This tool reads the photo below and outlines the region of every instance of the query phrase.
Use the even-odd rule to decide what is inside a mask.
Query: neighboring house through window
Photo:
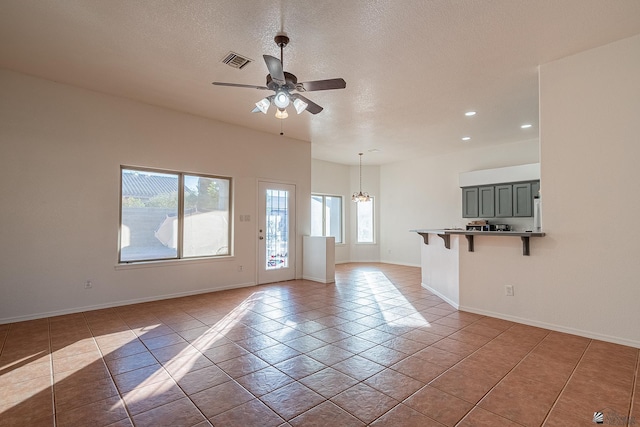
[[[231,186],[231,178],[206,175],[197,175],[177,172],[121,167],[121,186],[120,239],[119,262],[124,263],[142,261],[230,255],[230,244],[231,228],[230,224]]]

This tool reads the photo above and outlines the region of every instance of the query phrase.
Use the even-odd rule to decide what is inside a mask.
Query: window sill
[[[177,265],[194,264],[223,262],[235,259],[233,255],[229,256],[208,257],[196,258],[189,258],[165,260],[132,262],[128,263],[119,263],[114,266],[114,270],[123,270],[143,268],[165,267]]]

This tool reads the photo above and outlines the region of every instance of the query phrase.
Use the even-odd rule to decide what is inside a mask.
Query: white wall
[[[345,263],[350,261],[349,247],[351,228],[349,219],[351,214],[352,203],[350,200],[351,195],[350,176],[350,167],[346,165],[329,162],[313,159],[311,165],[311,177],[312,192],[320,194],[342,196],[343,200],[343,231],[344,235],[343,243],[336,244],[335,251],[335,263]]]
[[[256,282],[257,182],[261,177],[297,185],[297,246],[296,275],[302,275],[302,235],[309,233],[311,165],[310,143],[255,131],[6,71],[0,70],[0,191],[1,198],[0,221],[0,322],[148,299],[252,284]],[[234,221],[235,256],[228,259],[173,263],[158,267],[116,269],[119,219],[119,173],[122,164],[228,176],[234,179],[234,217],[251,214],[251,222]],[[92,280],[94,288],[86,291],[83,285],[87,279]]]
[[[640,288],[639,284],[640,270],[640,231],[636,225],[640,204],[638,196],[640,141],[636,124],[640,115],[640,88],[637,77],[640,73],[640,35],[540,66],[540,159],[536,141],[504,145],[457,154],[419,159],[381,166],[381,195],[385,201],[382,211],[381,261],[419,265],[421,237],[406,230],[414,228],[435,228],[462,225],[460,191],[457,185],[457,174],[462,171],[499,167],[540,161],[545,238],[531,238],[531,257],[522,256],[520,238],[484,237],[475,239],[475,253],[466,252],[466,241],[460,249],[460,309],[467,310],[577,334],[640,347]],[[505,297],[503,287],[508,284],[515,286],[515,297]]]
[[[543,209],[543,230],[549,235],[532,241],[532,257],[522,257],[514,244],[503,238],[476,239],[476,253],[461,253],[461,307],[588,336],[640,347],[640,254],[638,225],[640,169],[637,164],[640,157],[640,140],[637,123],[640,116],[640,35],[543,65],[540,69],[541,174]],[[515,297],[504,297],[504,284],[515,284]]]
[[[429,229],[451,227],[464,227],[468,221],[462,218],[461,193],[459,186],[459,173],[463,172],[539,162],[539,145],[537,140],[521,142],[490,147],[466,150],[459,153],[414,159],[381,166],[380,177],[380,189],[382,202],[380,215],[381,223],[380,249],[382,262],[420,266],[420,258],[422,239],[415,233],[410,233],[409,229]]]
[[[351,200],[352,193],[359,191],[359,166],[352,166],[312,159],[312,193],[343,196],[344,210],[345,243],[336,245],[336,263],[357,262],[376,262],[380,260],[379,250],[380,246],[380,207],[384,202],[378,197],[380,193],[380,166],[362,166],[362,190],[375,198],[375,236],[376,242],[372,244],[356,244],[356,206]]]

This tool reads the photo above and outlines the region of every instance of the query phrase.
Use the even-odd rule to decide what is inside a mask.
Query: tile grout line
[[[420,388],[406,397],[396,405],[395,405],[387,411],[374,420],[372,423],[376,421],[377,419],[381,418],[389,412],[396,408],[398,406],[404,404],[404,400],[405,401],[413,396],[426,387],[430,386],[431,383],[443,375],[451,369],[478,351],[494,339],[498,337],[496,336],[488,342],[471,353],[448,368],[447,369]],[[428,348],[453,334],[460,331],[465,328],[474,324],[486,317],[487,316],[482,316],[469,324],[445,336],[441,336],[441,338],[433,343],[426,346],[424,349]],[[423,382],[413,377],[408,376],[408,375],[396,370],[389,366],[390,367],[385,367],[385,369],[390,369],[401,374],[406,375],[410,378],[421,382]],[[448,315],[440,317],[439,319],[435,319],[438,320],[447,317],[452,314],[456,312],[460,312],[457,310]],[[416,352],[405,357],[405,359],[415,356]],[[461,420],[465,418],[467,415],[473,408],[466,413],[465,413],[461,419]],[[436,387],[433,387],[440,391],[449,395],[450,394],[446,392],[441,390]],[[431,419],[434,419],[425,414],[423,414],[427,417]],[[400,337],[404,335],[405,334],[401,334],[396,337]],[[386,393],[382,392],[384,394],[389,397],[394,398],[392,397],[387,395]],[[498,336],[505,332],[506,332],[506,330],[499,334]],[[456,353],[448,352],[454,354]],[[435,420],[433,420],[437,422],[439,421]],[[434,322],[430,322],[428,323],[432,323]],[[406,338],[410,340],[412,339]],[[445,351],[447,350],[443,350],[441,351]],[[416,411],[420,413],[422,412]],[[453,396],[456,397],[458,396]]]
[[[639,381],[638,377],[640,374],[640,350],[636,349],[636,366],[634,378],[632,384],[631,396],[628,414],[627,421],[627,425],[631,426],[635,424],[635,420],[633,414],[633,408],[636,400],[640,401],[640,397],[637,392],[638,388]]]
[[[55,402],[55,380],[54,375],[53,356],[53,352],[51,332],[51,324],[50,317],[47,317],[47,332],[49,351],[50,382],[51,395],[53,414],[53,427],[57,427],[57,414]]]
[[[180,386],[178,382],[170,372],[166,370],[165,366],[163,364],[156,356],[143,340],[141,340],[139,336],[130,328],[126,321],[122,320],[127,326],[127,328],[131,331],[147,350],[152,357],[159,363],[160,369],[166,373],[180,390],[184,393],[185,397],[191,402],[196,409],[202,416],[204,420],[212,425],[209,417],[207,417],[193,400],[190,395]],[[217,367],[222,370],[226,375],[226,372],[219,367],[216,363],[207,358],[200,349],[194,347],[197,351],[199,355],[211,361],[212,365]],[[241,384],[236,381],[236,379],[229,376],[230,380],[225,382],[233,381],[238,385],[254,396],[254,398],[259,399],[254,395]],[[181,399],[178,399],[171,402],[167,402],[161,405],[151,408],[146,411],[141,412],[139,415],[144,413],[174,402]],[[180,333],[174,330],[160,319],[158,318],[159,323],[163,325],[167,326],[175,333],[179,336],[184,339],[180,334]],[[197,320],[196,318],[190,315],[182,309],[179,310],[184,313]],[[124,398],[121,394],[119,389],[116,387],[124,403]],[[193,347],[192,343],[185,339],[186,343]],[[215,325],[208,326],[207,324],[208,330],[211,330]],[[239,406],[245,403],[234,406],[233,408],[227,409],[230,410],[234,409]],[[133,417],[131,417],[132,425],[136,425],[133,422]],[[127,408],[127,413],[129,413],[128,406]],[[227,412],[223,411],[222,413]],[[200,392],[196,392],[195,394]]]
[[[12,324],[8,324],[7,330],[5,332],[1,343],[0,344],[0,355],[1,357],[10,332]]]
[[[557,405],[560,399],[564,393],[569,383],[574,376],[577,370],[594,340],[590,338],[588,344],[583,351],[579,359],[571,373],[565,382],[565,383],[560,392],[553,403],[546,416],[542,423],[543,426],[548,420],[553,410]]]
[[[124,408],[127,415],[127,419],[130,421],[132,426],[135,426],[133,419],[126,404],[122,395],[115,382],[114,376],[106,363],[104,359],[104,354],[101,348],[98,343],[95,335],[87,319],[85,313],[87,312],[82,312],[83,318],[88,331],[91,333],[91,337],[93,341],[97,348],[100,355],[100,359],[110,378],[116,390]],[[116,311],[119,319],[119,316]]]
[[[391,411],[395,408],[405,403],[403,403],[403,402],[408,399],[415,394],[420,390],[421,390],[425,387],[429,386],[429,384],[449,370],[466,359],[486,345],[494,339],[498,337],[496,336],[485,344],[467,356],[456,363],[452,366],[446,369],[443,373],[439,375],[428,383],[427,383],[422,387],[418,390],[405,398],[404,400],[400,401],[399,400],[397,404],[392,407],[387,411],[386,411],[370,423],[365,424],[369,425],[382,417],[386,414]],[[450,334],[443,336],[441,336],[439,340],[435,342],[428,345],[425,348],[431,347],[434,344],[448,337],[453,334],[462,330],[467,327],[472,325],[478,322],[487,316],[483,316],[479,318]],[[312,408],[308,410],[315,408],[323,403],[328,401],[332,403],[337,406],[350,415],[356,419],[362,421],[362,420],[339,406],[332,402],[331,399],[325,399],[325,400]],[[367,377],[366,379],[362,380],[358,380],[358,383],[355,384],[351,387],[354,387],[359,384],[362,383],[366,385],[365,380],[371,377]],[[397,400],[396,399],[379,390],[378,390],[374,387],[372,387],[373,389],[379,391],[386,396],[387,396],[395,400]],[[441,316],[440,319],[448,316],[454,313],[460,311],[458,310],[455,311],[444,316]],[[415,355],[415,353],[413,353],[409,355],[408,356],[404,358],[406,359]],[[390,367],[391,366],[387,367],[385,366],[385,369],[391,369],[395,371],[396,370]],[[396,336],[396,338],[404,335],[406,334],[401,334]],[[299,381],[301,380],[295,380],[295,382],[300,382],[300,384],[305,385]],[[356,336],[358,334],[349,334],[352,336]],[[358,352],[360,353],[355,353],[355,355],[358,355],[363,352]],[[498,336],[505,332],[506,332],[506,330],[501,333]],[[510,328],[514,326],[513,325],[507,329],[512,329]],[[373,344],[380,345],[384,345],[375,343]],[[395,285],[393,286],[397,288],[397,285],[393,284]],[[468,414],[466,414],[461,418],[463,418]],[[374,328],[369,328],[372,329],[376,329]],[[308,334],[306,335],[310,335],[312,334]],[[328,344],[331,345],[331,343]],[[372,375],[373,376],[376,374]],[[287,422],[289,421],[288,419]]]
[[[266,403],[252,392],[243,386],[234,379],[232,378],[235,382],[241,386],[246,390],[258,400],[268,407],[275,413],[279,416],[287,423],[292,419],[296,418],[296,417],[317,407],[327,402],[328,402],[336,406],[346,413],[350,415],[352,417],[357,420],[359,420],[365,423],[365,426],[369,424],[365,422],[353,414],[349,412],[345,409],[335,403],[331,401],[331,398],[327,398],[311,388],[306,386],[305,384],[300,381],[300,380],[308,377],[318,372],[315,372],[300,378],[299,379],[293,378],[292,377],[293,381],[291,384],[296,383],[300,384],[302,386],[307,388],[322,397],[323,399],[322,401],[304,411],[300,414],[295,415],[295,416],[288,420],[283,417]],[[367,379],[377,374],[374,374],[369,377],[368,377],[363,380],[359,380],[356,378],[350,377],[357,381],[353,386],[349,387],[350,388],[354,387],[359,384],[364,384],[368,386],[365,382],[366,380]],[[288,376],[287,374],[276,367],[275,364],[265,361],[270,366]],[[310,358],[317,361],[318,360],[315,359],[311,356],[307,355],[308,352],[301,352],[301,355],[305,355]],[[322,330],[333,328],[336,326],[329,326],[322,324],[321,325],[325,326]],[[308,333],[304,332],[304,335],[298,338],[301,338],[305,336],[311,336],[313,337],[312,333]],[[389,411],[391,410],[403,402],[398,401],[398,404],[389,409]],[[395,400],[397,399],[395,399],[378,390],[374,388],[374,390],[376,390],[385,395]],[[280,344],[287,346],[288,345],[284,342],[277,340]],[[325,340],[325,346],[329,345],[333,345],[335,343],[327,343]],[[353,337],[357,335],[358,334],[353,334],[346,332],[351,336],[349,337]],[[374,343],[373,341],[367,340],[363,338],[365,340],[377,345],[382,345],[380,344]],[[325,369],[329,368],[334,369],[332,366],[326,365]],[[357,353],[354,353],[354,356],[359,355],[361,352]],[[350,376],[340,371],[337,371],[347,376]],[[285,360],[285,361],[290,359],[298,356],[293,356],[293,357],[286,359]],[[233,408],[229,409],[230,410],[231,410],[241,405],[238,405]],[[346,320],[348,321],[343,323],[348,323],[353,321]],[[392,368],[384,366],[386,370],[387,368],[391,369]],[[328,313],[325,314],[329,315],[333,315],[334,314]],[[267,335],[268,337],[268,334],[260,333],[263,335]],[[245,326],[247,326],[251,328],[250,324]],[[319,361],[318,362],[323,364],[324,366],[324,363]],[[321,307],[318,309],[322,311]],[[281,361],[277,363],[280,363],[284,361]],[[383,414],[379,416],[383,416],[385,414]],[[312,310],[306,310],[309,311],[314,311]],[[271,392],[278,390],[276,389]],[[366,317],[367,315],[362,316]],[[374,328],[369,328],[372,329],[376,329]],[[249,353],[253,354],[253,352]],[[385,413],[388,412],[387,410]],[[374,419],[372,422],[375,421]],[[307,320],[308,321],[311,319]],[[346,350],[349,351],[351,350]],[[260,356],[255,356],[258,357]]]
[[[591,348],[595,346],[596,340],[588,340],[588,341],[582,352],[582,353],[576,362],[571,372],[555,399],[544,419],[543,424],[548,421],[554,408],[557,406],[558,402],[565,393],[569,383],[577,374],[577,370],[584,361],[586,356]],[[480,408],[478,404],[493,390],[506,379],[505,378],[524,362],[525,359],[542,344],[542,343],[553,331],[546,330],[547,334],[542,338],[539,341],[534,347],[521,357],[517,363],[492,386],[487,393],[485,393],[471,409],[471,410],[464,414],[460,420],[455,424],[458,424],[463,421],[474,408]],[[516,324],[509,326],[509,327],[472,352],[456,363],[448,368],[442,373],[421,387],[420,390],[429,385],[434,381],[464,361],[467,360],[479,351],[516,326],[518,325]],[[629,418],[632,414],[634,403],[640,399],[640,393],[636,393],[636,388],[640,380],[639,376],[640,374],[640,353],[636,352],[635,373],[634,377],[632,379],[632,386],[629,410]],[[50,376],[52,379],[52,388],[55,390],[55,382],[54,384],[55,376],[53,370],[53,341],[52,332],[55,328],[52,327],[56,325],[50,320],[53,318],[47,318],[48,339],[49,351],[49,356]],[[332,298],[329,303],[325,307],[315,308],[310,308],[305,311],[313,311],[318,310],[322,311],[326,307],[335,310],[331,312],[326,312],[327,316],[336,316],[335,311],[336,307],[338,309],[342,309],[342,307],[337,305]],[[484,316],[473,321],[469,324],[453,332],[439,338],[437,342],[442,340],[457,332],[462,331],[466,328],[479,322],[487,316]],[[8,328],[0,345],[0,356],[2,352],[4,348],[5,350],[9,341],[8,335],[12,328]],[[392,410],[400,405],[405,401],[416,393],[416,391],[409,396],[400,401],[389,410],[371,422],[372,423],[379,419]],[[318,406],[323,404],[328,401],[333,404],[337,405],[330,400],[333,398],[325,398],[323,395],[323,400],[319,403],[306,410],[292,418],[292,419]],[[244,389],[256,399],[261,402],[260,398],[246,388],[236,380],[236,378],[231,377],[229,378]],[[165,372],[166,370],[163,364],[159,362],[158,357],[149,350],[145,343],[140,340],[144,347],[150,352],[153,357],[160,365]],[[55,408],[55,392],[54,390],[52,394],[54,409],[53,425],[56,426],[57,415]],[[102,362],[106,365],[106,363],[102,349],[98,347]],[[186,308],[179,308],[180,312],[188,315],[192,317],[189,313]],[[250,329],[253,329],[253,323],[249,322],[250,323],[240,323]],[[89,329],[90,330],[93,342],[97,344],[96,337],[90,327]],[[110,378],[114,382],[114,376],[107,366],[106,368]],[[300,379],[294,379],[294,382],[304,385],[300,380],[314,374],[310,374]],[[348,414],[355,419],[360,419],[352,413],[344,409],[343,410]],[[317,292],[312,296],[322,298],[322,292]],[[127,330],[135,334],[127,323],[128,322],[124,322],[126,326]],[[405,359],[414,356],[419,352],[414,352],[409,355],[406,355]],[[366,379],[358,381],[354,386],[360,384],[365,384]],[[127,411],[128,419],[133,425],[133,421],[128,410]],[[324,329],[337,327],[323,324]],[[257,336],[270,336],[266,333],[263,333],[255,329],[261,334]],[[254,354],[256,357],[260,357],[251,350],[246,349],[250,354]],[[122,320],[121,313],[116,311],[116,316]],[[288,346],[279,339],[275,340],[284,346]],[[176,334],[182,336],[181,333],[175,330],[169,326]],[[238,341],[229,341],[231,342],[244,348],[242,345],[238,344]],[[313,336],[313,333],[304,333],[304,336]],[[435,343],[431,343],[424,348],[432,347]],[[164,405],[159,405],[147,411],[150,411]],[[264,316],[267,318],[276,322],[281,323],[277,320]],[[260,315],[264,313],[258,311],[252,312]],[[86,318],[83,311],[83,317],[86,324],[87,320],[87,316]],[[325,345],[332,345],[335,343],[325,342]],[[383,365],[385,369],[391,369],[390,366]],[[169,374],[170,378],[176,383],[178,382]],[[226,411],[229,411],[241,405],[237,405]],[[357,336],[358,334],[347,333],[351,336]],[[359,355],[367,350],[365,350],[354,354]],[[116,386],[117,393],[122,397],[118,388]],[[451,313],[439,318],[444,318],[454,313]],[[377,328],[377,327],[369,327],[369,330],[373,330]],[[210,422],[208,418],[202,414],[204,419]],[[370,342],[377,345],[383,345],[372,341]],[[269,362],[267,362],[269,366],[276,367]],[[188,397],[192,403],[190,396],[185,393],[186,397]],[[508,418],[498,414],[501,418],[508,419]],[[207,327],[212,328],[212,325],[205,324]],[[369,341],[366,337],[361,339]],[[198,354],[203,354],[199,349]],[[347,319],[348,323],[353,321]],[[213,362],[214,367],[218,365]],[[303,355],[307,355],[307,352],[304,352]],[[397,288],[397,283],[393,285]],[[296,294],[296,299],[301,299],[297,296]],[[177,386],[184,392],[179,385]],[[405,334],[400,335],[395,335],[398,337]],[[139,341],[139,338],[136,334],[136,337]],[[466,341],[461,341],[459,342],[463,343]],[[342,408],[338,404],[338,408]],[[171,402],[163,404],[166,405]],[[390,308],[396,307],[395,305]],[[187,343],[191,344],[188,340]],[[269,305],[271,304],[265,303],[265,304]],[[327,366],[331,367],[333,366],[327,365]],[[381,392],[382,393],[386,395],[386,393]],[[196,406],[198,410],[200,409]]]
[[[475,403],[474,403],[472,408],[460,419],[458,423],[462,421],[473,409],[478,408],[485,410],[494,414],[500,417],[508,420],[517,424],[521,424],[520,423],[503,416],[503,415],[495,413],[487,409],[480,407],[479,403],[499,385],[503,382],[506,377],[513,371],[538,347],[539,347],[544,340],[551,332],[550,330],[535,346],[524,355],[521,358],[516,364],[506,373]],[[460,363],[470,357],[484,347],[512,328],[519,324],[514,324],[507,329],[479,348],[467,357],[459,362]]]

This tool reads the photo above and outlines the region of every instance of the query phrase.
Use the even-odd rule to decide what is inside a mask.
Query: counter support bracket
[[[523,245],[523,256],[529,256],[530,254],[530,246],[529,237],[527,236],[521,236],[521,238]]]
[[[468,252],[474,252],[474,236],[472,235],[465,235],[466,238],[468,242]]]
[[[438,236],[442,238],[444,241],[444,245],[446,249],[450,249],[450,235],[448,234],[438,234]]]
[[[428,245],[429,244],[428,233],[423,233],[419,232],[418,234],[423,237],[424,244]]]

